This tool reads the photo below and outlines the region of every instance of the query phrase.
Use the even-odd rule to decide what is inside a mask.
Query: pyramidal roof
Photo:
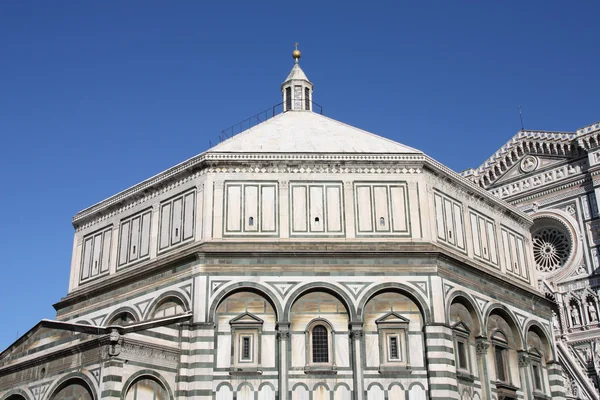
[[[299,64],[300,63],[295,63],[293,67],[285,81],[286,82],[292,80],[302,80],[309,81],[303,70],[301,68]]]
[[[227,140],[207,151],[209,152],[256,153],[378,153],[382,154],[397,153],[423,153],[415,149],[366,131],[351,126],[311,111],[289,111],[278,115]]]

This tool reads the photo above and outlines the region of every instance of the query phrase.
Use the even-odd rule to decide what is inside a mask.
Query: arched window
[[[323,325],[316,325],[312,331],[312,359],[313,363],[329,363],[329,353],[328,332],[327,328]]]
[[[169,396],[166,389],[157,381],[148,377],[144,377],[144,378],[137,380],[134,384],[129,387],[125,400],[169,400]]]
[[[118,314],[111,319],[107,325],[116,325],[123,326],[136,322],[136,320],[134,316],[130,313],[126,311],[125,311]]]
[[[175,297],[169,297],[169,298],[161,302],[155,310],[153,314],[153,318],[160,318],[172,316],[184,313],[185,308],[181,300]]]

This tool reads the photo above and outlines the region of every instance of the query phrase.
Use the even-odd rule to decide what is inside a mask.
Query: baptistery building
[[[55,306],[56,319],[43,320],[0,354],[0,400],[126,399],[131,400],[203,399],[208,400],[396,400],[453,399],[470,400],[598,398],[592,374],[595,347],[589,344],[591,365],[579,353],[582,343],[593,343],[598,317],[597,296],[589,277],[597,267],[596,230],[598,211],[594,193],[596,136],[558,134],[552,137],[525,132],[480,167],[459,174],[416,149],[326,117],[313,99],[313,86],[299,65],[300,51],[294,51],[295,65],[281,86],[282,108],[206,151],[76,214],[69,291]],[[552,200],[560,185],[562,200]],[[560,182],[576,182],[576,191]],[[540,198],[533,194],[545,187]]]

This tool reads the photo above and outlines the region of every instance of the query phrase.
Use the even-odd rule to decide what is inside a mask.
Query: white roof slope
[[[304,80],[309,81],[303,70],[301,68],[299,64],[300,63],[295,63],[293,67],[285,81],[286,82],[287,82],[294,79],[297,80]]]
[[[422,154],[422,152],[410,147],[326,117],[310,111],[289,111],[276,116],[231,138],[212,148],[207,152],[260,153],[379,153],[383,154],[396,153],[415,153]]]

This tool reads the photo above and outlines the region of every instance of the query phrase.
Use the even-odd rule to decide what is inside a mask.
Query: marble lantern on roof
[[[0,400],[127,399],[286,400],[565,399],[563,373],[553,329],[555,303],[540,292],[531,229],[536,220],[414,148],[312,112],[312,86],[298,64],[300,53],[296,50],[294,68],[282,86],[285,108],[281,113],[204,152],[74,215],[75,232],[68,294],[56,304],[56,319],[42,321],[0,354]],[[595,315],[581,306],[579,316],[590,315]]]
[[[297,49],[297,45],[292,55],[295,60],[295,64],[281,87],[284,104],[284,111],[310,111],[312,108],[312,101],[313,85],[309,80],[301,68],[299,62],[302,53]]]

